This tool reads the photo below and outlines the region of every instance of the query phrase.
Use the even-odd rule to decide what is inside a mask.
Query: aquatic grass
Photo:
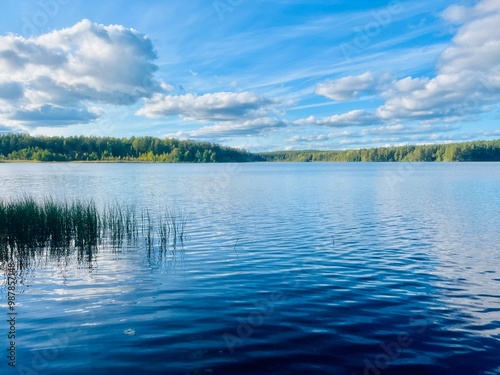
[[[172,225],[166,220],[165,219],[164,215],[160,215],[158,221],[158,234],[160,249],[164,250],[168,250],[169,241],[172,230]]]
[[[1,224],[5,243],[11,248],[25,249],[42,246],[45,241],[45,222],[42,208],[33,198],[27,197],[23,197],[17,201],[3,202],[2,207],[3,216]]]
[[[186,222],[181,212],[175,212],[168,209],[154,214],[148,209],[143,210],[139,217],[135,205],[125,205],[117,203],[104,205],[101,209],[93,200],[58,200],[48,197],[40,199],[27,196],[4,201],[0,198],[0,261],[3,265],[14,257],[28,268],[30,260],[47,253],[53,258],[64,258],[76,253],[78,261],[91,263],[100,246],[118,250],[122,248],[126,239],[129,245],[135,245],[139,237],[139,224],[137,218],[141,218],[142,237],[144,237],[149,254],[159,248],[162,252],[169,248],[175,251],[178,242],[183,243]]]
[[[147,210],[142,213],[142,231],[145,242],[146,253],[149,266],[152,270],[165,269],[172,269],[175,265],[177,261],[178,255],[184,256],[184,246],[186,221],[182,210],[173,210],[167,207],[156,209],[154,212]]]
[[[185,234],[186,220],[183,212],[179,210],[174,211],[166,207],[165,217],[166,221],[171,224],[173,234],[172,235],[174,243],[175,245],[179,240],[183,244],[185,238]]]
[[[138,232],[136,214],[136,209],[135,205],[129,205],[125,207],[125,231],[127,238],[128,241],[131,242],[136,240],[138,236]]]
[[[183,212],[179,210],[175,211],[167,207],[162,210],[160,210],[154,222],[156,223],[158,243],[160,249],[165,250],[169,249],[170,245],[175,250],[178,242],[182,245],[186,236],[184,234],[186,223]],[[147,219],[151,222],[151,217]],[[151,228],[150,224],[148,228]]]
[[[73,237],[75,245],[75,247],[81,250],[95,248],[98,244],[101,237],[101,226],[102,218],[98,211],[96,206],[93,201],[84,202],[80,201],[75,201],[69,207],[69,214],[67,217],[72,220]]]
[[[73,228],[71,216],[68,213],[70,209],[67,202],[61,202],[57,203],[51,199],[47,198],[42,201],[43,211],[45,215],[43,227],[45,231],[44,235],[48,238],[50,248],[66,248],[70,246],[72,238]]]
[[[136,211],[135,206],[123,206],[117,203],[113,204],[107,204],[104,210],[102,222],[102,229],[104,236],[108,235],[110,241],[113,248],[118,249],[122,247],[125,239],[127,239],[128,244],[133,244],[137,241],[138,233],[136,218]]]
[[[150,253],[153,248],[154,242],[153,238],[153,234],[152,219],[149,209],[144,210],[141,215],[141,219],[142,225],[141,224],[142,234],[145,240],[146,248]]]

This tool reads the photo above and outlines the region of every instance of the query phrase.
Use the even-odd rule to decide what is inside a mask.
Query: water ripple
[[[397,189],[387,185],[386,173],[397,173],[397,166],[383,164],[361,165],[326,163],[311,165],[243,165],[207,209],[191,205],[192,192],[201,191],[210,173],[220,172],[223,166],[131,166],[75,166],[79,173],[61,176],[53,169],[42,179],[28,179],[41,172],[28,165],[15,170],[21,177],[4,179],[3,192],[15,191],[20,180],[28,190],[46,189],[59,192],[56,184],[50,186],[50,178],[86,196],[85,184],[99,184],[104,196],[130,197],[134,193],[143,204],[173,203],[186,207],[188,237],[182,247],[165,251],[137,246],[122,252],[103,247],[91,265],[50,262],[26,274],[26,284],[17,301],[23,328],[18,353],[19,363],[31,365],[35,356],[51,356],[34,369],[38,374],[104,374],[125,372],[155,374],[367,374],[498,374],[500,343],[500,246],[498,205],[492,208],[490,202],[498,202],[496,185],[485,183],[479,195],[474,189],[481,179],[500,181],[498,165],[420,165],[421,171],[398,181]],[[8,166],[0,166],[0,177],[9,173]]]

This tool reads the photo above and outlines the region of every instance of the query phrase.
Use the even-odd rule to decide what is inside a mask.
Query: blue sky
[[[403,1],[209,0],[90,1],[64,0],[2,0],[0,19],[0,132],[22,131],[34,134],[57,135],[134,136],[147,135],[209,141],[256,151],[287,149],[347,149],[377,146],[444,142],[499,138],[500,64],[500,2],[496,0],[465,0]]]

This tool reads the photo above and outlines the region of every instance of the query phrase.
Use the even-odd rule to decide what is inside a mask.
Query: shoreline
[[[280,163],[284,164],[291,163],[309,164],[320,163],[382,163],[386,164],[409,163],[442,164],[453,163],[500,163],[500,161],[421,161],[344,161],[304,161],[288,160],[260,161],[240,161],[218,162],[174,162],[152,161],[107,161],[103,160],[91,161],[48,161],[26,160],[0,160],[0,164],[182,164],[186,165],[191,164],[197,164],[201,165],[210,164],[249,164],[253,163],[262,164]]]

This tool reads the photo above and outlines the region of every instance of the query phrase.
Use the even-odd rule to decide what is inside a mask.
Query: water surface
[[[0,197],[52,196],[58,199],[92,199],[99,204],[117,201],[155,209],[167,206],[182,210],[186,216],[188,240],[170,251],[149,250],[142,242],[118,250],[103,245],[91,260],[71,258],[37,260],[30,269],[23,270],[17,290],[17,366],[15,370],[0,362],[2,373],[47,374],[113,374],[125,372],[152,374],[462,374],[500,374],[500,363],[500,167],[500,163],[461,163],[439,164],[415,163],[189,164],[0,164]],[[0,310],[7,317],[6,286],[2,289]],[[1,330],[8,332],[7,319],[3,319]]]

